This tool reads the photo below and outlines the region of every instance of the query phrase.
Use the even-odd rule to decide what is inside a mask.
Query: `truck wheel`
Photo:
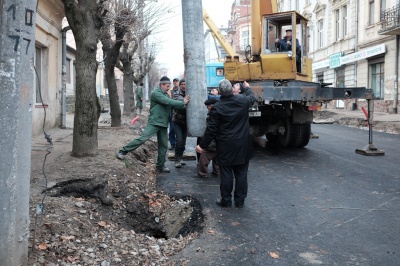
[[[311,131],[311,124],[303,124],[301,125],[297,125],[299,130],[294,143],[293,145],[294,147],[298,147],[300,148],[305,146],[309,143]]]
[[[283,135],[279,135],[279,141],[283,147],[291,147],[295,144],[299,130],[299,125],[292,124],[291,118],[287,118],[284,124],[285,124],[285,132]]]

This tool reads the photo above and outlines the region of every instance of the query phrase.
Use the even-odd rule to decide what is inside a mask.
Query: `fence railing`
[[[381,14],[381,27],[382,25],[381,32],[397,28],[400,28],[399,21],[400,23],[400,4],[397,5],[393,7],[382,11]]]

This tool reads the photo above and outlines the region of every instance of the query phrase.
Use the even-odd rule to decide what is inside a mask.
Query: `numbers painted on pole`
[[[7,26],[8,30],[7,35],[14,43],[13,49],[16,53],[20,48],[21,50],[20,46],[25,45],[26,49],[24,50],[27,55],[31,42],[31,38],[33,27],[33,21],[34,11],[30,9],[26,8],[21,8],[15,4],[11,4],[7,10]],[[20,22],[23,17],[24,23]],[[24,10],[26,14],[21,15]]]

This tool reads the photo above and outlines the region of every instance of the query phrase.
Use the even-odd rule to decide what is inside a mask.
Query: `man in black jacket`
[[[217,151],[217,156],[220,168],[220,175],[221,179],[220,184],[221,199],[216,202],[218,206],[227,208],[232,206],[232,195],[234,179],[235,178],[234,202],[236,207],[242,208],[246,197],[248,188],[247,177],[249,162],[253,155],[253,151],[249,129],[249,117],[248,110],[254,103],[256,99],[247,82],[243,82],[243,89],[239,95],[233,95],[232,84],[227,80],[221,80],[219,84],[219,89],[221,98],[212,108],[209,115],[209,121],[201,143],[196,147],[196,151],[201,153],[203,149],[207,148],[211,141],[216,137]]]

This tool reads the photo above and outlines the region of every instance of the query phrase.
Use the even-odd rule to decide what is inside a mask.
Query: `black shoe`
[[[238,208],[243,208],[244,206],[244,204],[236,204],[235,202],[235,207]]]
[[[161,168],[163,169],[158,169],[157,167],[157,172],[162,173],[170,173],[170,169],[166,167]]]
[[[116,157],[121,160],[124,160],[125,158],[126,153],[122,152],[123,151],[119,151],[116,153]]]
[[[223,208],[230,208],[232,207],[231,204],[222,202],[222,200],[220,199],[216,201],[216,205]]]

